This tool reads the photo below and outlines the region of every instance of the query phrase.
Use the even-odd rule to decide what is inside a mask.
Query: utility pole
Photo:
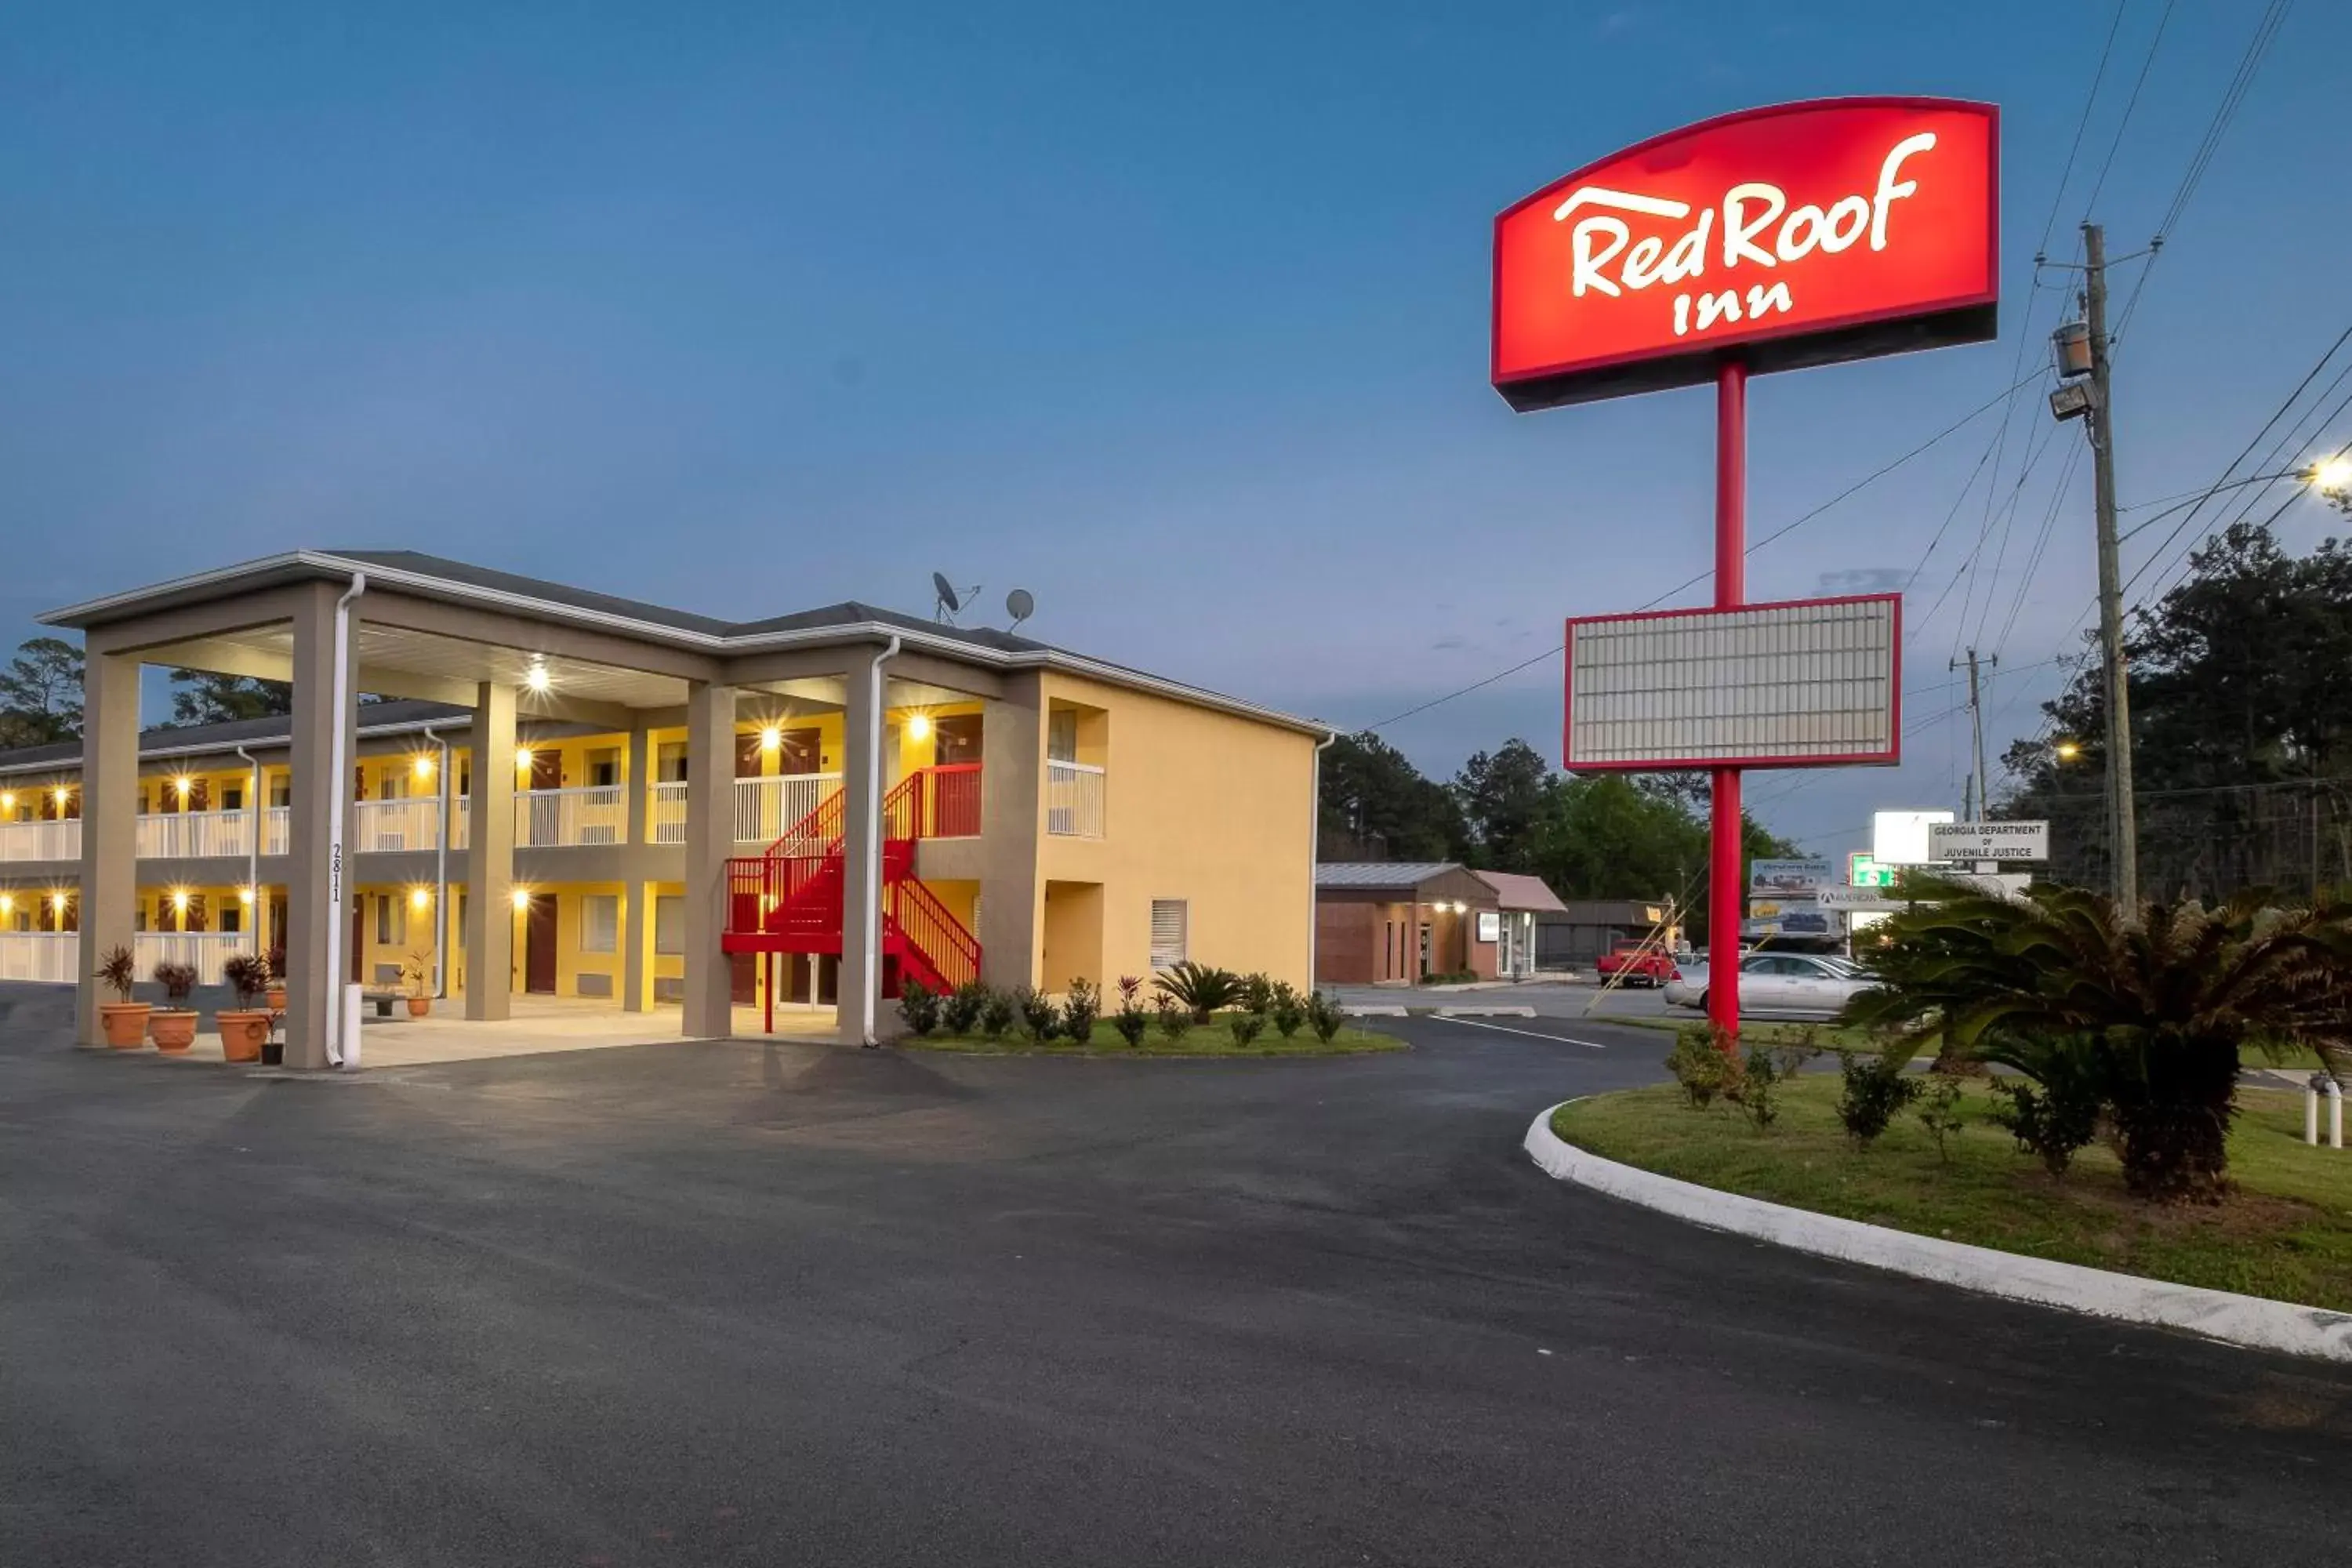
[[[1967,650],[1965,664],[1969,673],[1968,704],[1970,711],[1972,727],[1974,770],[1964,791],[1963,819],[1973,821],[1989,811],[1989,797],[1979,689],[1979,658],[1976,649],[1971,647]],[[1962,667],[1962,660],[1950,660],[1947,668],[1956,670]],[[1987,656],[1986,661],[1998,668],[1998,655]]]
[[[2112,829],[2114,895],[2126,921],[2136,921],[2139,903],[2137,868],[2137,837],[2127,674],[2124,652],[2114,463],[2114,425],[2109,340],[2106,326],[2106,285],[2103,227],[2088,221],[2083,225],[2086,266],[2085,309],[2091,362],[2091,404],[2086,416],[2094,454],[2101,640],[2104,657],[2109,817]]]

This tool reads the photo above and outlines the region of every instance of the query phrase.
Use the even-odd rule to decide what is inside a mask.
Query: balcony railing
[[[654,844],[683,845],[687,838],[688,783],[678,782],[656,782],[651,787],[648,818],[648,840]]]
[[[0,824],[0,862],[52,861],[79,860],[81,850],[81,824],[77,818],[57,821],[37,821]]]
[[[242,810],[143,814],[137,817],[134,838],[135,853],[140,858],[245,858],[253,852],[254,812]]]
[[[441,804],[437,797],[426,796],[355,802],[351,843],[354,853],[431,850],[439,848]],[[462,847],[466,804],[462,801],[451,801],[453,848]]]
[[[79,933],[68,932],[0,932],[0,980],[74,984],[79,980]]]
[[[133,945],[138,975],[142,979],[151,976],[156,964],[167,961],[193,965],[197,970],[198,984],[221,984],[224,981],[222,965],[228,957],[255,952],[255,937],[248,932],[140,932],[135,934]]]
[[[596,785],[562,789],[518,791],[514,798],[515,820],[514,841],[517,847],[539,847],[618,845],[626,837],[626,802],[622,785]]]
[[[739,778],[735,781],[734,837],[738,843],[769,843],[802,821],[842,784],[842,774],[836,773]],[[684,842],[682,799],[678,841]]]
[[[1105,771],[1101,766],[1051,759],[1047,764],[1046,828],[1049,835],[1094,838],[1105,837]]]

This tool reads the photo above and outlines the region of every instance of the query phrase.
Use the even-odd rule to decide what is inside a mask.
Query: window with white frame
[[[681,954],[685,952],[684,901],[682,895],[659,896],[656,901],[656,952],[660,954]]]
[[[1150,913],[1150,967],[1156,971],[1171,968],[1186,961],[1189,930],[1189,905],[1185,900],[1153,900]]]
[[[583,953],[612,953],[617,950],[619,921],[619,900],[616,895],[591,894],[583,897],[580,949]]]

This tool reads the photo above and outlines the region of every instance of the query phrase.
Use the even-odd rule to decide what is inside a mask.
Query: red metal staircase
[[[962,763],[915,769],[884,797],[882,814],[882,927],[883,994],[896,995],[904,978],[942,992],[979,977],[982,949],[974,936],[914,874],[915,840],[927,837],[969,837],[979,833],[979,763]],[[722,952],[840,955],[843,948],[846,867],[844,792],[836,790],[776,839],[762,856],[731,858],[727,864],[728,899]]]

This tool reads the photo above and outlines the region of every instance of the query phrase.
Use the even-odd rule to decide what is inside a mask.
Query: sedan
[[[1852,996],[1873,986],[1876,982],[1857,965],[1833,957],[1796,953],[1754,952],[1741,959],[1739,989],[1741,1016],[1825,1020],[1835,1017]],[[1664,999],[1671,1005],[1705,1010],[1707,997],[1707,967],[1703,963],[1680,966],[1665,985]]]

